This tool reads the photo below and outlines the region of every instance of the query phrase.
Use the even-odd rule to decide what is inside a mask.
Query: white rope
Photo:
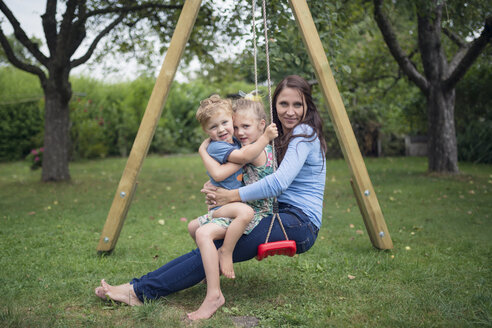
[[[254,65],[255,85],[255,96],[258,96],[258,83],[257,62],[257,50],[256,29],[255,15],[256,9],[256,0],[252,0],[252,31],[253,35],[254,55]]]
[[[266,0],[262,0],[263,14],[263,21],[264,25],[265,43],[266,60],[267,68],[267,76],[268,88],[269,100],[270,118],[272,124],[273,122],[273,113],[272,98],[271,85],[270,68],[269,51],[269,47],[268,30],[266,16]],[[277,162],[275,148],[275,143],[272,139],[273,159],[273,169],[275,173],[277,166]]]

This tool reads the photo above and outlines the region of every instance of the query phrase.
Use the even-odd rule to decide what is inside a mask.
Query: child
[[[234,135],[240,140],[243,147],[239,149],[233,142],[232,131],[228,126],[230,117],[232,123],[232,113],[228,109],[230,102],[215,95],[202,102],[196,116],[210,137],[210,144],[207,139],[201,146],[199,150],[212,183],[229,189],[234,188],[229,185],[237,183],[237,177],[241,176],[241,166],[246,164],[244,177],[245,183],[251,183],[273,172],[272,162],[272,150],[268,142],[277,136],[277,131],[275,125],[271,124],[264,133],[266,122],[263,106],[258,102],[241,99],[235,102],[234,109]],[[188,226],[191,235],[196,241],[201,253],[207,281],[207,296],[198,310],[187,315],[192,320],[208,318],[226,301],[220,290],[219,263],[221,272],[229,278],[234,278],[234,273],[232,261],[232,253],[236,243],[243,233],[248,233],[257,225],[261,218],[271,213],[271,201],[265,200],[259,200],[251,204],[255,210],[243,203],[236,203],[228,204],[194,220]],[[213,241],[223,238],[224,242],[218,253]],[[217,140],[224,141],[217,145]]]

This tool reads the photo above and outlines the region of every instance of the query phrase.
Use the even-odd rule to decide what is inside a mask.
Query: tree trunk
[[[428,149],[430,150],[428,154],[428,168],[430,172],[447,173],[458,173],[457,146],[454,118],[455,94],[454,88],[448,92],[443,92],[440,84],[435,85],[431,85],[427,100],[428,122]]]
[[[425,75],[428,82],[427,86],[424,90],[427,97],[428,129],[428,169],[431,172],[444,173],[458,173],[456,134],[454,120],[455,88],[451,88],[447,92],[444,87],[444,78],[448,72],[448,64],[441,41],[441,27],[442,5],[436,0],[432,3],[418,4],[418,43]]]
[[[69,82],[69,75],[67,71],[63,73],[52,74],[43,86],[45,95],[45,120],[44,143],[44,151],[42,169],[42,181],[59,181],[70,180],[69,167],[70,133],[69,132],[70,121],[69,112],[69,103],[71,96],[71,86]]]

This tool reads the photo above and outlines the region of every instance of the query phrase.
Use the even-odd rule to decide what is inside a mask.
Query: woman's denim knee
[[[282,210],[280,214],[289,239],[295,240],[297,249],[296,253],[300,254],[305,252],[311,248],[315,241],[317,237],[317,229],[303,212],[298,209],[294,207],[290,207]]]

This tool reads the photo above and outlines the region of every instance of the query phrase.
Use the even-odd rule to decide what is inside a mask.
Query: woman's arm
[[[242,201],[248,201],[276,196],[279,195],[289,188],[292,182],[299,174],[312,150],[319,148],[319,140],[306,139],[305,137],[298,137],[291,139],[284,157],[279,167],[276,172],[264,178],[257,182],[241,188],[239,190],[240,197]],[[296,129],[300,128],[299,125]]]
[[[251,162],[262,153],[264,149],[268,144],[272,140],[278,136],[277,126],[273,123],[268,126],[263,134],[258,138],[256,142],[245,146],[237,150],[232,151],[228,158],[228,162],[232,162],[237,164],[241,164],[243,165]]]
[[[211,157],[207,152],[207,148],[210,143],[210,139],[208,138],[203,142],[199,148],[199,153],[206,169],[209,174],[214,180],[219,182],[224,180],[242,168],[242,165],[237,164],[229,162],[225,163],[226,164],[221,164]]]

